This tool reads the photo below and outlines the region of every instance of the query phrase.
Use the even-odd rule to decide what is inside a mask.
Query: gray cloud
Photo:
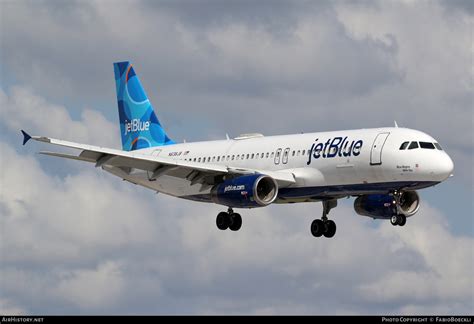
[[[182,6],[174,2],[154,3],[143,10],[143,5],[123,1],[111,7],[106,3],[90,3],[83,5],[74,2],[63,5],[55,3],[50,11],[42,4],[20,3],[3,4],[12,14],[6,15],[3,23],[4,59],[7,71],[54,97],[98,98],[113,93],[111,61],[130,58],[156,79],[161,88],[202,91],[214,93],[259,95],[288,88],[298,91],[356,93],[367,91],[376,84],[387,82],[397,76],[391,65],[392,48],[379,42],[363,41],[359,42],[345,36],[344,31],[328,4],[305,10],[302,2],[297,5],[284,2],[253,4],[252,9],[244,2],[230,3],[231,7],[209,6],[194,2]],[[203,29],[196,29],[185,17],[194,16],[208,22],[202,11],[219,20]],[[276,21],[286,21],[291,17],[292,23],[283,27],[284,35],[267,23],[266,16]],[[365,73],[364,83],[356,76]],[[28,18],[34,13],[36,18],[33,22]],[[27,21],[32,28],[23,28]],[[285,14],[286,19],[278,19]]]
[[[146,1],[141,3],[144,10],[165,11],[172,15],[177,17],[181,23],[199,28],[208,28],[233,23],[240,23],[244,22],[246,25],[259,26],[263,26],[269,29],[273,33],[277,31],[285,34],[288,29],[292,29],[298,23],[298,16],[309,11],[324,11],[331,8],[331,3],[327,1],[320,1],[316,3],[308,1],[289,2],[287,1],[270,1],[266,0],[257,2],[251,1],[229,1],[225,2],[212,0],[208,1],[197,1],[181,0],[179,1]]]
[[[465,14],[473,15],[474,13],[474,5],[472,1],[466,0],[455,0],[449,1],[443,0],[439,0],[439,3],[449,11],[451,10],[455,10]]]

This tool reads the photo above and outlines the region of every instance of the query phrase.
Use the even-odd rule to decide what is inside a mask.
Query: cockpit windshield
[[[408,148],[408,150],[417,149],[419,148],[424,149],[435,149],[442,150],[441,145],[440,147],[439,143],[423,142],[411,141],[413,142],[406,141],[402,143],[399,149],[400,150],[404,150]]]
[[[419,142],[420,146],[420,148],[425,149],[435,149],[435,147],[433,143],[427,142]]]
[[[412,142],[411,142],[408,148],[409,150],[416,149],[419,147],[418,144],[418,142],[414,141]]]
[[[404,142],[403,142],[400,147],[399,149],[401,150],[405,150],[407,147],[409,143],[408,141]]]

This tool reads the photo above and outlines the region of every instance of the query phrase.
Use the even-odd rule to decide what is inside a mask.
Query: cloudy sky
[[[308,1],[16,1],[0,0],[0,236],[0,313],[45,314],[471,314],[474,307],[473,124],[473,1]],[[455,176],[441,185],[421,191],[422,209],[402,228],[356,215],[351,200],[344,200],[330,214],[339,226],[334,239],[314,239],[309,232],[310,222],[321,215],[320,203],[272,207],[242,211],[244,224],[240,232],[218,231],[214,219],[222,207],[178,200],[125,183],[87,164],[44,157],[34,153],[47,147],[35,142],[23,148],[19,130],[80,142],[120,148],[120,141],[112,62],[131,59],[169,135],[176,140],[211,140],[257,131],[267,135],[358,128],[399,125],[424,131],[437,138],[455,162]]]

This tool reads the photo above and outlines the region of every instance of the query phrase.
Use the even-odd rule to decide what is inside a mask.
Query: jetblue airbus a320
[[[310,228],[313,236],[334,237],[337,225],[327,217],[331,209],[336,207],[338,199],[351,196],[356,197],[354,204],[356,213],[376,219],[388,219],[393,225],[404,226],[408,216],[412,216],[419,210],[420,200],[417,190],[433,186],[447,179],[453,173],[453,162],[434,138],[420,131],[398,127],[351,130],[266,137],[259,133],[244,134],[232,139],[178,144],[169,137],[161,125],[132,65],[128,62],[117,62],[114,67],[122,143],[122,150],[98,147],[39,136],[31,136],[22,130],[24,145],[29,139],[81,150],[79,155],[41,151],[46,155],[90,162],[108,172],[125,180],[168,195],[196,201],[220,204],[229,208],[217,215],[216,224],[219,229],[237,231],[241,228],[243,218],[233,209],[265,207],[273,203],[285,204],[322,201],[323,207],[322,217],[313,221]]]

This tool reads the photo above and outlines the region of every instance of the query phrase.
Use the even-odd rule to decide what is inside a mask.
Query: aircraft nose
[[[444,154],[444,155],[439,161],[437,166],[438,172],[443,178],[443,180],[447,179],[449,177],[453,174],[454,166],[454,164],[451,158],[446,154]]]

